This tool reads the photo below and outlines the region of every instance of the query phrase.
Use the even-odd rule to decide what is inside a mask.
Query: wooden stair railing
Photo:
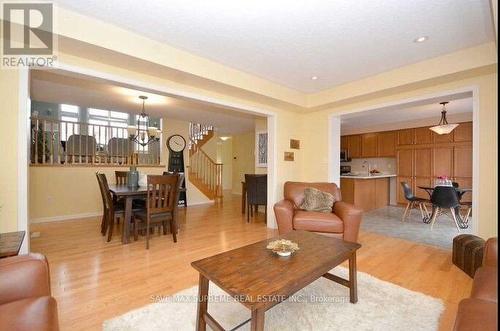
[[[222,178],[223,164],[214,161],[200,148],[214,136],[214,131],[212,126],[190,123],[189,140],[189,160],[188,175],[189,181],[211,200],[222,199]]]
[[[220,199],[222,198],[222,182],[223,164],[214,162],[201,148],[196,147],[196,144],[193,144],[192,151],[190,154],[189,177],[190,182],[194,185],[211,200]]]

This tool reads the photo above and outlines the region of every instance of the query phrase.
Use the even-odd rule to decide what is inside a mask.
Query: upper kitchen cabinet
[[[341,136],[340,145],[341,150],[347,150],[348,148],[348,136]]]
[[[416,128],[415,131],[415,144],[431,144],[433,139],[432,135],[432,131],[427,127],[422,127],[420,128]]]
[[[377,149],[379,158],[380,157],[395,157],[396,155],[396,140],[397,136],[395,131],[386,131],[388,132],[383,132],[379,133],[378,138],[378,145]]]
[[[466,123],[460,123],[458,127],[454,130],[454,141],[457,142],[470,142],[472,141],[473,133],[473,129],[472,122],[468,122]]]
[[[361,157],[362,153],[361,148],[361,144],[362,140],[360,135],[350,135],[352,136],[347,136],[347,148],[349,156],[349,157],[353,158],[357,158]]]
[[[404,129],[398,131],[398,135],[397,142],[398,140],[398,145],[414,145],[415,129]]]
[[[440,135],[435,133],[436,132],[432,132],[433,138],[434,143],[449,143],[453,142],[454,136],[454,131],[452,131],[452,132],[448,134],[444,134]]]
[[[378,149],[378,133],[368,133],[366,134],[362,134],[361,137],[361,157],[377,157],[378,155],[377,151]]]

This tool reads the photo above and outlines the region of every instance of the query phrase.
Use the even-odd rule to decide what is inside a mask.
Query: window
[[[61,126],[61,130],[60,141],[66,141],[71,135],[75,134],[79,134],[80,131],[79,124],[74,124],[80,121],[79,120],[80,110],[78,106],[66,104],[61,104],[59,111],[59,119],[62,121]]]
[[[127,134],[126,129],[128,125],[129,117],[128,113],[104,110],[101,109],[89,108],[88,111],[89,134],[95,136],[98,144],[106,145],[110,138],[127,138]]]

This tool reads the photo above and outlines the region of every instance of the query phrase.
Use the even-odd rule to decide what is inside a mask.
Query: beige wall
[[[255,167],[255,158],[254,154],[255,140],[255,133],[252,131],[244,134],[234,135],[232,138],[233,160],[232,165],[232,174],[233,178],[232,183],[233,183],[232,188],[233,193],[237,194],[241,194],[241,181],[244,181],[244,175],[254,173]]]
[[[232,190],[233,186],[233,139],[229,139],[227,140],[218,142],[218,158],[217,162],[222,163],[223,165],[223,190]]]
[[[19,93],[20,76],[18,71],[14,70],[4,70],[0,69],[0,92],[2,103],[0,110],[1,119],[0,122],[0,148],[1,152],[0,171],[0,232],[8,232],[17,230],[18,208],[18,169],[20,165],[18,163],[18,146],[17,141],[18,129]]]
[[[30,167],[29,196],[29,210],[30,220],[34,222],[93,216],[99,214],[102,209],[102,203],[95,176],[96,171],[105,173],[110,183],[115,183],[114,171],[121,171],[128,170],[128,167]],[[167,138],[174,134],[181,134],[188,142],[189,122],[163,118],[162,152],[162,163],[165,167],[142,167],[138,168],[139,173],[154,174],[162,174],[168,162],[168,150],[166,146]],[[208,198],[189,182],[188,174],[186,183],[188,204],[192,205],[211,202]],[[187,166],[189,154],[186,148],[184,158]]]

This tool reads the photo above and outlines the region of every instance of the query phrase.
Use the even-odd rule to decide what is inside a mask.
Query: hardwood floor
[[[228,195],[222,205],[193,206],[181,213],[180,230],[177,244],[173,243],[171,236],[154,236],[150,242],[150,251],[145,250],[145,239],[122,246],[117,229],[111,242],[107,243],[100,234],[99,219],[75,220],[31,225],[31,231],[40,231],[40,237],[31,239],[32,251],[44,253],[50,262],[52,291],[58,302],[61,330],[99,330],[105,320],[150,303],[153,295],[168,295],[198,284],[198,273],[189,265],[192,261],[274,236],[278,232],[265,227],[263,213],[259,213],[256,219],[249,225],[241,213],[240,196]],[[440,298],[446,303],[446,310],[441,319],[440,330],[450,330],[453,325],[458,302],[469,294],[472,282],[470,278],[451,263],[451,252],[411,242],[370,233],[361,233],[360,240],[362,247],[358,252],[358,270],[409,289]]]

